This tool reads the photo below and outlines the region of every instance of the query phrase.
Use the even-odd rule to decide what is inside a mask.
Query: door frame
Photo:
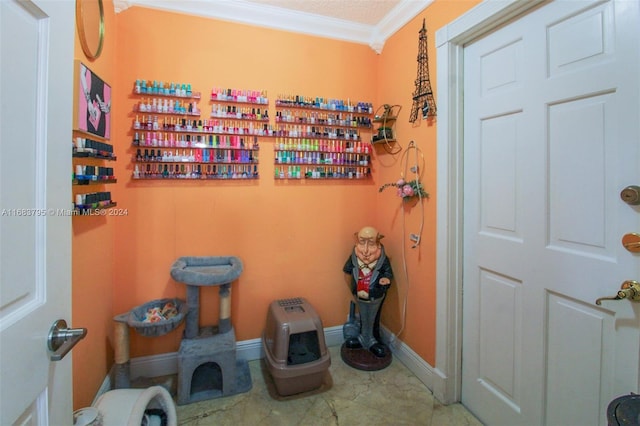
[[[464,122],[463,109],[464,76],[463,65],[464,45],[487,34],[498,26],[517,21],[518,17],[549,0],[486,0],[436,32],[437,64],[438,121],[437,132],[437,178],[436,305],[436,362],[433,395],[444,404],[458,402],[461,398],[462,369],[463,257],[463,156],[464,136],[462,131]]]

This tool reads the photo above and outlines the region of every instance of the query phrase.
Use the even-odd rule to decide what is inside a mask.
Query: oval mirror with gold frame
[[[102,0],[76,0],[76,21],[79,38],[83,51],[89,60],[97,59],[100,55],[103,47],[105,29],[104,28],[104,12]]]

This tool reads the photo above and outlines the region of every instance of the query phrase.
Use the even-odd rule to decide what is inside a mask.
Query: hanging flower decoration
[[[424,188],[418,179],[413,180],[409,181],[405,181],[403,177],[394,183],[387,183],[383,185],[379,188],[379,192],[382,192],[386,189],[392,187],[396,188],[396,194],[404,200],[408,200],[414,197],[428,198],[429,194],[424,190]]]

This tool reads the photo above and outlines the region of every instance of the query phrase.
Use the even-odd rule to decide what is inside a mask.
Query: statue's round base
[[[385,357],[376,357],[370,350],[363,348],[347,348],[344,342],[341,347],[341,359],[348,365],[359,370],[370,371],[374,371],[383,369],[390,365],[392,358],[391,352],[388,347],[387,349]]]

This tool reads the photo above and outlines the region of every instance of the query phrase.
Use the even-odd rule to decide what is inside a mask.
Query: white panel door
[[[640,209],[624,204],[619,195],[625,186],[640,184],[639,78],[640,16],[638,1],[574,1],[558,0],[542,6],[464,47],[464,268],[462,378],[462,402],[487,425],[606,425],[606,407],[614,397],[639,391],[640,304],[625,300],[594,303],[601,296],[615,296],[624,280],[640,280],[640,258],[622,247],[621,238],[625,233],[640,232]]]
[[[47,344],[47,337],[51,324],[58,319],[71,320],[71,218],[65,215],[71,206],[71,141],[73,76],[74,20],[74,1],[25,1],[1,0],[0,6],[0,160],[0,424],[72,425],[71,356],[57,362],[51,362]]]

